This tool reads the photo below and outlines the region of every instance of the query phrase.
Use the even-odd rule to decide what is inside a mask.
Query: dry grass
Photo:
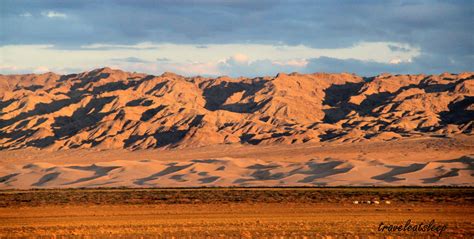
[[[0,207],[25,206],[64,205],[78,205],[91,204],[96,205],[135,204],[190,204],[211,203],[215,204],[226,203],[335,203],[350,204],[355,200],[389,200],[393,202],[408,203],[438,203],[458,205],[463,204],[474,204],[474,188],[452,188],[448,187],[430,188],[405,188],[401,187],[381,188],[351,188],[337,187],[335,188],[192,188],[170,189],[69,189],[23,190],[6,190],[0,191]]]
[[[392,236],[396,237],[421,236],[436,236],[436,233],[416,233],[410,232],[384,233],[376,231],[380,222],[399,224],[409,219],[415,222],[426,222],[433,219],[438,223],[447,224],[448,228],[442,236],[448,238],[474,235],[474,218],[473,189],[469,188],[346,188],[312,189],[298,188],[300,189],[204,189],[170,190],[157,189],[135,190],[124,189],[104,190],[48,190],[26,191],[1,191],[0,198],[3,208],[0,208],[0,237],[42,237],[46,238],[92,237],[127,238],[131,237],[186,238],[316,238],[329,235],[351,237],[356,236]],[[351,202],[355,199],[364,200],[390,200],[392,204],[368,205],[355,205]]]

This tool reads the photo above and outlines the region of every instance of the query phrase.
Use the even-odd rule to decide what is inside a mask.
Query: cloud
[[[148,50],[160,48],[157,45],[149,42],[143,42],[141,43],[131,45],[121,44],[109,44],[97,43],[85,45],[80,46],[80,49],[93,50],[104,50],[125,49],[147,50]]]
[[[292,60],[284,61],[273,61],[273,64],[281,66],[285,66],[300,67],[306,67],[308,63],[309,62],[305,59],[290,59]]]
[[[299,72],[304,72],[306,69],[307,60],[299,59],[293,59],[285,61],[273,61],[269,59],[265,59],[250,61],[236,61],[233,56],[224,61],[218,62],[217,65],[218,71],[223,75],[228,75],[234,77],[238,77],[242,76],[246,77],[269,76],[275,75],[280,72],[284,72],[289,73],[298,71]]]
[[[409,52],[410,50],[411,49],[406,47],[394,45],[388,45],[388,48],[393,51],[405,52]]]
[[[189,76],[192,75],[215,76],[221,75],[223,74],[218,67],[218,65],[213,62],[192,62],[194,63],[174,64],[169,66],[169,68],[173,70],[170,70],[180,74]]]
[[[377,75],[381,73],[388,72],[398,73],[399,69],[403,67],[399,65],[394,66],[389,63],[383,63],[371,61],[366,61],[354,59],[339,59],[328,57],[320,57],[318,58],[308,59],[308,64],[304,71],[307,72],[318,72],[337,73],[342,72],[355,73],[359,75],[366,76],[372,76]],[[394,72],[393,71],[394,69],[398,69]]]
[[[330,72],[351,72],[366,76],[378,75],[383,72],[394,73],[419,73],[438,74],[446,71],[457,72],[472,70],[473,56],[468,56],[463,59],[446,57],[440,58],[432,54],[423,54],[409,46],[399,45],[395,43],[362,43],[351,48],[333,49],[318,49],[301,46],[236,44],[209,45],[205,51],[197,48],[192,44],[161,44],[142,43],[133,45],[114,45],[94,44],[89,48],[65,49],[56,47],[52,45],[16,45],[0,46],[0,51],[3,55],[0,63],[6,67],[0,68],[0,73],[7,74],[18,72],[25,73],[39,71],[38,67],[43,66],[56,73],[75,73],[105,66],[111,66],[125,70],[156,74],[169,71],[188,76],[198,75],[215,76],[219,75],[240,76],[250,76],[274,75],[280,72],[295,72],[307,73],[319,71]],[[394,45],[411,49],[410,52],[393,52],[389,49],[388,45]]]
[[[225,63],[230,64],[247,64],[249,60],[249,57],[247,55],[240,53],[238,53],[225,60]]]
[[[20,67],[13,65],[1,65],[0,63],[0,72],[3,72],[5,74],[14,74],[18,72],[22,72],[21,71]]]
[[[415,57],[409,61],[399,61],[395,60],[391,63],[386,63],[353,59],[339,59],[328,57],[323,57],[308,59],[309,62],[307,66],[302,72],[328,72],[332,73],[345,72],[354,73],[363,76],[374,76],[382,73],[401,74],[439,74],[447,71],[445,69],[450,69],[452,73],[458,73],[472,70],[472,65],[470,65],[473,59],[472,57],[462,62],[452,61],[451,59],[443,58],[439,58],[435,56],[422,54],[422,55]]]
[[[124,62],[139,63],[145,63],[150,62],[150,61],[135,57],[128,57],[124,58],[114,58],[110,60],[115,61]]]
[[[147,73],[157,73],[161,70],[170,71],[177,69],[192,75],[192,71],[182,68],[188,65],[193,66],[189,69],[197,69],[196,74],[201,74],[205,68],[197,68],[196,65],[206,66],[210,73],[222,72],[231,75],[254,75],[272,73],[278,69],[299,70],[309,63],[306,60],[323,56],[341,59],[371,60],[375,62],[389,63],[391,59],[399,59],[404,62],[419,55],[418,49],[409,46],[391,42],[383,42],[361,43],[348,48],[320,49],[303,46],[276,45],[266,44],[209,44],[205,50],[198,48],[193,44],[160,44],[147,42],[129,45],[125,44],[112,44],[94,43],[74,48],[65,48],[52,45],[14,45],[0,46],[0,50],[4,56],[1,63],[6,64],[32,68],[43,65],[54,71],[74,67],[86,71],[94,68],[112,64],[125,63],[148,63],[159,62],[161,66],[153,68],[145,68],[153,70]],[[387,45],[399,45],[411,50],[408,52],[392,52]],[[208,64],[219,64],[223,65],[211,69]],[[216,72],[216,68],[222,69]],[[198,62],[203,64],[192,64]],[[120,65],[126,68],[125,64]],[[247,73],[243,70],[251,71]]]
[[[29,67],[25,67],[13,65],[0,65],[0,73],[3,74],[19,74],[34,73],[39,74],[43,73],[50,72],[49,68],[45,66]],[[62,72],[58,70],[58,73]]]
[[[40,66],[36,67],[33,71],[35,73],[43,73],[50,72],[49,68],[45,66]]]
[[[397,1],[384,2],[363,0],[355,2],[336,3],[332,1],[315,2],[311,1],[288,2],[284,1],[199,1],[189,5],[182,1],[142,1],[130,3],[118,0],[105,2],[89,1],[62,1],[60,5],[56,0],[43,0],[40,4],[32,0],[21,1],[5,0],[4,5],[8,11],[28,10],[32,12],[36,11],[53,12],[66,11],[82,17],[78,21],[70,25],[76,36],[81,35],[85,25],[92,33],[92,42],[101,42],[105,38],[100,35],[107,31],[107,43],[134,43],[146,41],[184,43],[203,45],[210,43],[240,43],[244,42],[261,43],[281,43],[293,45],[301,44],[319,48],[346,47],[361,41],[388,41],[405,42],[413,45],[432,44],[424,40],[429,39],[437,45],[445,44],[449,38],[446,33],[469,36],[469,21],[472,10],[470,1],[411,1],[410,3]],[[54,44],[66,44],[70,41],[78,41],[82,44],[88,40],[81,38],[73,38],[68,40],[58,39]],[[46,34],[58,33],[58,29],[47,28],[39,35],[40,39]],[[9,27],[5,30],[13,32],[15,28]],[[26,34],[31,29],[21,29]],[[17,41],[23,43],[28,40]],[[438,35],[438,39],[432,37]]]
[[[443,71],[454,71],[464,69],[473,70],[473,65],[468,62],[474,54],[474,44],[471,28],[474,11],[470,0],[449,1],[432,1],[424,0],[402,1],[384,1],[362,0],[356,2],[350,1],[315,1],[305,0],[293,2],[287,1],[193,1],[193,5],[186,1],[165,1],[143,0],[136,2],[117,0],[105,1],[3,0],[0,18],[3,27],[0,36],[0,45],[25,44],[51,44],[62,49],[77,49],[84,45],[84,50],[129,50],[144,42],[150,42],[149,46],[139,46],[143,50],[152,50],[154,44],[165,44],[186,45],[202,51],[191,60],[202,62],[214,62],[210,55],[214,54],[222,59],[236,52],[244,54],[254,61],[267,59],[274,62],[283,62],[292,59],[310,59],[324,56],[339,59],[383,62],[387,64],[394,59],[400,59],[401,63],[422,55],[428,61],[440,63],[446,60],[457,64],[441,64],[448,68]],[[277,57],[267,50],[253,49],[247,51],[240,49],[220,54],[213,51],[206,53],[214,45],[266,45],[290,47],[312,49],[349,49],[361,43],[396,43],[383,46],[370,45],[358,52],[344,53],[327,53],[309,56],[302,50],[298,56]],[[33,14],[42,13],[43,18],[35,18],[35,22],[27,21],[20,15],[27,12]],[[427,65],[419,63],[419,67],[426,67],[426,71],[439,70],[437,66]],[[51,18],[68,18],[68,21],[51,21]],[[175,61],[175,58],[158,54]],[[418,54],[412,54],[416,48]],[[178,59],[183,63],[185,59]],[[364,60],[363,53],[367,55]]]
[[[67,15],[66,14],[54,11],[45,11],[41,13],[41,15],[49,18],[67,18]]]
[[[32,14],[29,12],[26,12],[22,13],[18,16],[26,18],[31,17],[32,17]]]
[[[398,64],[402,63],[402,60],[398,58],[396,58],[391,60],[390,59],[389,64]]]

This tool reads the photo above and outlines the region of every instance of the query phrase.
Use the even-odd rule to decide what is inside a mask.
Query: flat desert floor
[[[441,238],[472,238],[474,234],[474,190],[470,188],[278,188],[209,188],[207,189],[75,189],[19,191],[5,190],[0,192],[0,237],[85,238],[95,237],[118,238],[324,238],[357,238],[438,238],[440,229],[446,226],[441,233]],[[380,225],[405,225],[409,219],[412,226],[422,223],[427,226],[433,220],[432,227],[438,230],[428,232],[416,231],[379,231]]]

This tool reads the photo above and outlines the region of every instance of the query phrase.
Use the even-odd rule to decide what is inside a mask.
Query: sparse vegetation
[[[0,207],[31,206],[60,205],[79,205],[90,204],[94,205],[143,204],[192,204],[247,203],[335,203],[350,204],[354,201],[383,200],[389,200],[393,203],[433,203],[456,204],[474,204],[474,189],[470,187],[463,188],[453,187],[390,187],[386,188],[370,187],[361,187],[307,188],[213,188],[147,189],[128,189],[124,188],[106,189],[73,189],[9,190],[0,191]]]
[[[415,234],[407,232],[393,233],[376,231],[380,222],[400,223],[409,219],[415,222],[425,222],[433,219],[449,226],[443,235],[449,238],[474,235],[474,203],[474,188],[445,188],[204,188],[182,189],[83,189],[14,191],[6,190],[0,192],[0,237],[26,237],[37,236],[67,238],[81,236],[85,237],[94,236],[114,238],[138,238],[143,237],[174,238],[257,238],[274,238],[275,236],[287,238],[320,238],[327,235],[347,237],[360,236],[419,236],[437,236],[433,233]],[[391,204],[353,204],[354,200],[363,201],[390,200]]]

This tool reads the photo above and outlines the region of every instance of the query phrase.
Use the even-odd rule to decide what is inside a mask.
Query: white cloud
[[[388,63],[394,65],[400,64],[403,63],[408,63],[412,62],[412,59],[411,58],[405,59],[397,58],[393,58],[395,59],[391,59]]]
[[[35,73],[41,73],[50,72],[49,68],[45,66],[40,66],[36,67],[33,71]]]
[[[0,65],[0,71],[5,72],[15,72],[19,70],[19,67],[18,66],[10,65]]]
[[[44,11],[46,12],[42,12],[41,15],[42,15],[49,18],[66,18],[67,16],[66,14],[54,11]]]
[[[109,65],[113,68],[121,69],[126,71],[135,72],[151,73],[156,74],[160,74],[164,72],[171,72],[182,75],[189,76],[201,75],[204,76],[215,76],[224,74],[220,71],[218,62],[193,62],[181,63],[173,62],[167,63],[169,62],[162,63],[158,62],[144,63],[138,63],[117,62]]]
[[[171,71],[173,71],[179,74],[188,75],[220,75],[222,74],[218,67],[218,64],[213,62],[196,62],[194,63],[182,64],[178,64],[170,65]]]
[[[403,62],[400,58],[396,58],[391,60],[390,59],[389,64],[399,64]]]
[[[300,71],[308,65],[308,60],[321,57],[328,57],[341,60],[350,59],[388,64],[396,64],[409,62],[421,53],[419,49],[407,45],[390,42],[367,42],[346,48],[324,49],[313,48],[301,45],[292,46],[288,45],[253,44],[210,44],[201,49],[194,44],[159,44],[147,42],[131,45],[95,44],[88,45],[75,49],[56,48],[51,45],[8,45],[0,46],[1,57],[0,64],[17,66],[23,69],[35,69],[41,66],[55,72],[63,72],[73,67],[84,71],[104,66],[113,66],[130,71],[138,71],[153,74],[159,74],[166,70],[186,75],[216,75],[220,74],[237,75],[257,75],[271,73],[285,70],[292,71]],[[404,47],[406,51],[393,51],[393,46]],[[9,72],[5,69],[0,69],[0,73]],[[166,59],[166,61],[157,61],[157,59]],[[122,59],[121,63],[116,59]]]
[[[33,67],[26,67],[14,65],[0,65],[0,73],[7,74],[16,74],[35,73],[41,73],[50,72],[50,71],[47,67],[43,66]],[[58,69],[57,73],[61,73],[62,72]]]
[[[29,12],[25,12],[21,14],[18,16],[27,18],[29,17],[32,17],[32,14]]]
[[[98,43],[80,46],[81,49],[94,50],[115,50],[120,49],[141,50],[145,50],[156,49],[160,48],[160,44],[155,44],[148,42],[143,42],[136,44],[132,45],[118,44],[102,44]]]
[[[294,59],[310,59],[325,56],[340,59],[352,59],[381,62],[386,63],[395,58],[399,58],[405,61],[420,54],[420,49],[409,45],[391,42],[364,42],[350,47],[325,49],[323,48],[312,48],[307,46],[299,45],[292,46],[288,45],[254,44],[210,44],[203,48],[193,44],[156,44],[149,42],[145,42],[133,45],[113,44],[94,44],[81,46],[81,49],[114,52],[127,52],[141,55],[146,55],[147,60],[151,60],[156,59],[156,55],[175,61],[226,61],[230,58],[239,62],[262,60],[268,59],[282,62]],[[402,47],[407,50],[402,52],[392,50],[395,46]],[[137,55],[127,55],[126,57],[132,56],[137,57]],[[140,52],[135,50],[143,50]]]
[[[308,63],[309,62],[305,59],[290,59],[292,60],[284,61],[273,61],[272,63],[276,65],[283,66],[300,67],[306,67]]]
[[[249,57],[247,55],[240,53],[238,53],[233,56],[232,55],[232,60],[238,63],[243,64],[247,63],[249,61]]]

